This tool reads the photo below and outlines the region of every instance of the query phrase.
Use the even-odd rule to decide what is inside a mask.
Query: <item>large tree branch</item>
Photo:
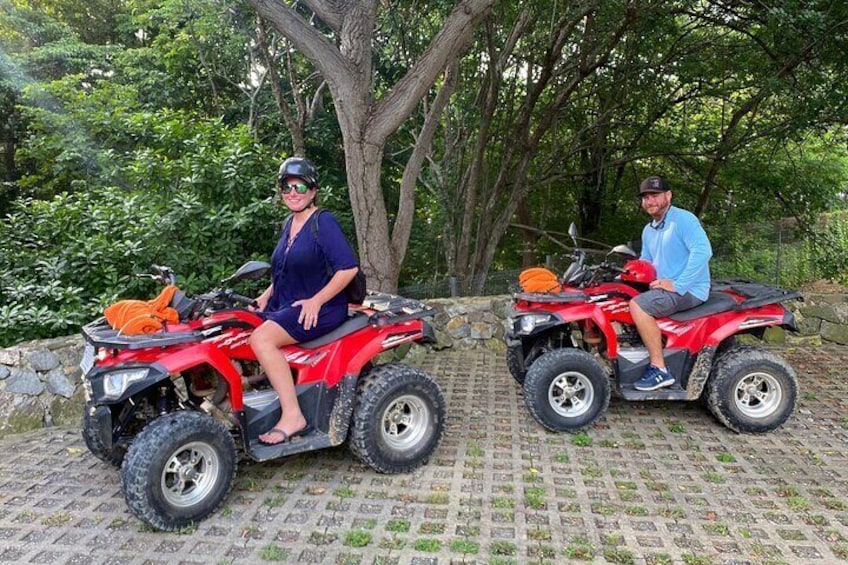
[[[466,49],[476,26],[485,16],[496,0],[462,0],[446,20],[423,54],[409,71],[377,104],[371,115],[375,117],[370,125],[372,138],[379,142],[384,140],[397,129],[404,120],[409,116],[451,59],[456,57]]]
[[[341,12],[336,9],[337,2],[318,0],[299,0],[308,8],[323,22],[336,32],[340,30],[342,23],[342,19]]]
[[[292,44],[318,68],[324,78],[335,93],[346,91],[348,86],[345,82],[354,74],[349,64],[342,55],[337,47],[298,14],[292,7],[280,0],[247,0],[262,18],[269,22],[281,33],[288,37]],[[322,5],[316,0],[312,0],[309,4]]]
[[[446,69],[444,82],[430,108],[421,131],[417,139],[412,153],[405,167],[401,184],[398,211],[396,215],[397,220],[392,231],[392,251],[398,259],[405,256],[410,234],[415,204],[415,186],[425,159],[430,150],[435,132],[441,116],[456,86],[458,65],[454,60]]]

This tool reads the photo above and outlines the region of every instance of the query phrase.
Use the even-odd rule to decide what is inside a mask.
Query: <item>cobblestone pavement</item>
[[[405,564],[572,562],[662,564],[848,563],[848,349],[831,346],[817,349],[783,349],[799,374],[801,389],[797,413],[780,431],[762,436],[737,435],[720,426],[698,403],[629,403],[613,398],[608,415],[584,435],[546,433],[525,411],[519,389],[507,374],[501,354],[484,351],[439,353],[429,356],[424,367],[438,378],[447,398],[449,418],[447,435],[431,464],[410,475],[381,476],[355,461],[345,447],[269,463],[242,462],[234,490],[223,509],[196,527],[175,535],[151,531],[128,513],[119,490],[118,472],[87,453],[76,429],[54,428],[0,440],[0,561],[55,564],[259,563],[263,562]]]

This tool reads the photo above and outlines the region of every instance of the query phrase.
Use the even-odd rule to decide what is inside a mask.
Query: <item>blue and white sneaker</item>
[[[640,379],[634,383],[634,389],[642,391],[651,391],[670,386],[676,381],[667,369],[662,369],[650,364]]]

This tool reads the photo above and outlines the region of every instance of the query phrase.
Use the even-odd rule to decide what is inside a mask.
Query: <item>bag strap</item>
[[[324,248],[320,239],[318,221],[319,223],[320,214],[324,212],[323,208],[318,208],[313,214],[311,229],[315,240],[320,249],[324,259],[325,269],[328,278],[332,278],[334,276],[335,272],[329,262],[326,251]]]

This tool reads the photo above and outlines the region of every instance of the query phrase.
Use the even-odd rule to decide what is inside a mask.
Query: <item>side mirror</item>
[[[575,247],[577,247],[577,231],[576,224],[572,221],[567,232],[572,239]]]
[[[264,277],[270,269],[271,267],[268,263],[261,261],[249,261],[243,265],[232,275],[221,282],[225,283],[240,280],[258,280]]]
[[[626,245],[617,245],[610,250],[609,254],[615,253],[631,257],[637,257],[636,252]]]

